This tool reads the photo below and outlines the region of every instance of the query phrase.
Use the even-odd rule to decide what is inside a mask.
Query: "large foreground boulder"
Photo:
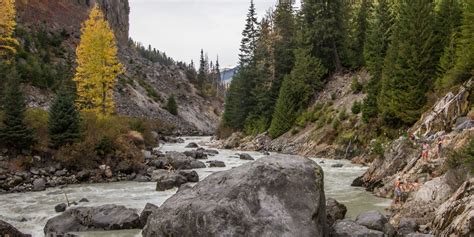
[[[324,236],[326,229],[325,199],[322,169],[313,161],[309,159],[284,156],[274,156],[260,159],[233,169],[212,174],[192,188],[182,190],[171,197],[156,211],[149,218],[143,232],[143,236],[252,236]]]
[[[1,220],[0,221],[0,236],[17,237],[31,237],[31,235],[25,234],[24,234],[8,223]]]
[[[104,206],[92,207],[81,207],[69,209],[60,215],[52,218],[48,220],[44,229],[45,236],[56,235],[63,235],[72,232],[98,230],[111,230],[134,229],[141,227],[140,218],[136,210],[116,205],[102,205]]]

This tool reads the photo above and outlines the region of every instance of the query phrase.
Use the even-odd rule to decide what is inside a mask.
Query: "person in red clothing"
[[[422,146],[422,156],[423,160],[427,161],[429,157],[429,147],[428,143],[424,142]]]

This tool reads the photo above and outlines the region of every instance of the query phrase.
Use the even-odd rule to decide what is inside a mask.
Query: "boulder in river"
[[[224,162],[223,161],[219,161],[213,160],[214,161],[210,161],[208,162],[210,167],[224,167],[226,166]]]
[[[140,219],[141,227],[144,227],[147,221],[149,216],[155,211],[158,209],[158,206],[155,205],[150,203],[147,203],[145,207],[142,211],[140,215]]]
[[[165,168],[170,165],[175,169],[189,169],[204,168],[206,167],[204,163],[187,156],[185,154],[177,152],[167,152],[165,156],[166,157],[162,157],[158,158],[162,167],[155,167],[158,168]]]
[[[197,148],[200,146],[194,142],[191,142],[184,147],[186,148]]]
[[[155,172],[154,170],[152,177],[152,181],[156,181],[157,182],[156,187],[156,191],[163,191],[177,187],[179,187],[183,184],[188,182],[187,178],[180,174],[176,172],[170,172],[166,170],[156,170]]]
[[[246,153],[241,153],[243,154],[239,154],[239,158],[242,160],[255,160],[253,157]]]
[[[340,168],[344,166],[343,164],[339,163],[331,165],[332,168]]]
[[[13,237],[30,237],[32,236],[28,234],[24,234],[10,224],[1,220],[0,221],[0,236]]]
[[[326,201],[326,208],[327,220],[328,226],[332,226],[337,220],[341,220],[344,219],[347,212],[347,209],[345,205],[340,203],[336,200],[332,198],[328,198]]]
[[[188,182],[199,182],[199,176],[197,172],[193,170],[181,170],[177,172],[186,178]]]
[[[284,156],[273,156],[260,159],[233,169],[212,174],[191,188],[180,191],[167,200],[157,211],[150,216],[143,232],[143,236],[257,236],[324,236],[326,229],[325,199],[322,169],[313,161],[309,159]]]
[[[140,218],[135,209],[127,208],[123,206],[114,205],[106,205],[95,207],[82,207],[72,208],[59,215],[48,220],[44,228],[44,232],[46,236],[64,235],[70,232],[109,230],[137,229],[141,227]]]
[[[378,211],[370,211],[359,214],[358,217],[357,215],[356,222],[357,224],[362,225],[370,229],[382,231],[384,231],[384,227],[388,220],[385,216]]]
[[[61,203],[55,206],[55,210],[57,213],[64,212],[67,208],[67,204],[65,203]]]
[[[33,181],[33,190],[36,191],[44,191],[46,188],[46,182],[44,178],[38,178]]]
[[[351,220],[346,219],[344,220],[338,220],[332,227],[332,235],[330,236],[337,237],[384,237],[384,233],[380,231],[374,230],[372,230],[364,226],[360,225],[355,222]]]
[[[205,154],[203,150],[196,150],[192,151],[187,151],[183,152],[185,155],[191,157],[195,159],[208,159],[207,154]]]

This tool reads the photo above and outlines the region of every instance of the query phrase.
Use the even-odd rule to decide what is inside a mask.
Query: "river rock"
[[[30,237],[32,236],[28,234],[24,234],[10,224],[1,220],[0,221],[0,236],[11,237]]]
[[[86,198],[83,198],[79,200],[79,203],[84,202],[88,202],[90,201]]]
[[[217,161],[213,160],[215,161],[210,161],[209,164],[210,167],[224,167],[226,166],[224,162],[222,161]]]
[[[357,224],[362,225],[370,229],[381,231],[384,231],[384,227],[385,225],[388,221],[388,219],[378,211],[369,211],[360,214],[357,216],[356,221]]]
[[[155,205],[150,203],[147,203],[145,207],[142,211],[140,215],[140,223],[142,228],[144,227],[148,219],[148,218],[151,214],[152,213],[158,209],[158,206]]]
[[[340,168],[344,166],[343,164],[337,163],[339,164],[334,164],[330,166],[333,168]]]
[[[183,153],[187,156],[191,157],[195,159],[207,159],[207,157],[208,159],[207,154],[206,154],[201,150],[196,150],[192,151],[186,151]]]
[[[403,236],[408,235],[408,234],[417,232],[418,228],[418,224],[416,223],[415,219],[411,218],[401,218],[398,227],[397,232],[399,236]]]
[[[246,153],[241,153],[243,154],[239,154],[239,159],[244,160],[253,160],[251,161],[255,160],[253,157]]]
[[[384,233],[380,231],[368,229],[367,227],[360,225],[355,222],[354,221],[345,219],[346,220],[338,220],[332,227],[332,235],[330,236],[337,237],[384,237]]]
[[[89,179],[90,175],[90,171],[88,170],[83,170],[79,172],[76,175],[76,179],[81,182],[87,181]]]
[[[347,209],[345,205],[340,203],[336,200],[332,198],[328,198],[326,201],[326,210],[327,220],[328,226],[332,226],[337,220],[341,220],[344,219],[347,212]]]
[[[474,231],[473,222],[474,224],[474,178],[473,178],[463,183],[459,189],[444,203],[437,209],[436,214],[431,226],[434,230],[434,234],[437,236],[467,236]]]
[[[186,178],[188,182],[199,182],[199,176],[197,172],[193,170],[181,170],[177,172]]]
[[[157,182],[156,187],[156,191],[163,191],[177,187],[179,187],[183,184],[187,182],[188,182],[187,178],[180,174],[176,172],[169,172],[165,170],[156,170],[157,171],[154,171],[151,180]]]
[[[187,156],[185,154],[177,152],[167,152],[165,156],[165,157],[157,159],[163,161],[162,165],[166,166],[162,168],[166,168],[167,165],[171,165],[173,169],[191,169],[204,168],[206,167],[204,163]]]
[[[198,148],[199,147],[198,144],[197,144],[193,142],[190,143],[185,146],[185,148]]]
[[[112,205],[106,205],[95,207],[82,207],[72,208],[59,215],[48,220],[44,229],[45,236],[50,236],[63,235],[69,232],[91,231],[108,230],[112,230],[133,229],[140,228],[141,225],[139,216],[136,210],[124,207],[124,206]]]
[[[135,177],[134,181],[139,182],[149,182],[151,181],[150,177],[149,177],[145,175],[139,174]]]
[[[150,217],[143,231],[143,236],[272,236],[323,236],[326,231],[326,224],[325,201],[322,169],[313,161],[309,159],[284,156],[274,156],[261,159],[230,170],[215,173],[198,183],[192,188],[181,191],[172,196],[154,213]]]
[[[184,183],[186,184],[182,184],[178,189],[177,192],[181,192],[183,191],[194,187],[194,185],[190,183]]]
[[[44,178],[38,178],[33,181],[33,190],[36,191],[44,191],[46,188],[46,182]]]
[[[215,156],[213,155],[218,155],[219,153],[217,150],[207,149],[203,151],[205,152],[204,153],[208,155]]]
[[[67,204],[63,203],[56,205],[54,209],[55,209],[55,211],[59,213],[60,212],[64,212],[67,208]]]

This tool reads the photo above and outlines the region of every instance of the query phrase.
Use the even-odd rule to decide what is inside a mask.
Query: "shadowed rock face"
[[[321,168],[314,162],[308,159],[283,156],[273,156],[261,159],[230,170],[213,174],[193,187],[182,190],[170,198],[155,212],[150,217],[143,231],[143,236],[324,236],[326,232],[325,198],[323,188],[323,174]]]

